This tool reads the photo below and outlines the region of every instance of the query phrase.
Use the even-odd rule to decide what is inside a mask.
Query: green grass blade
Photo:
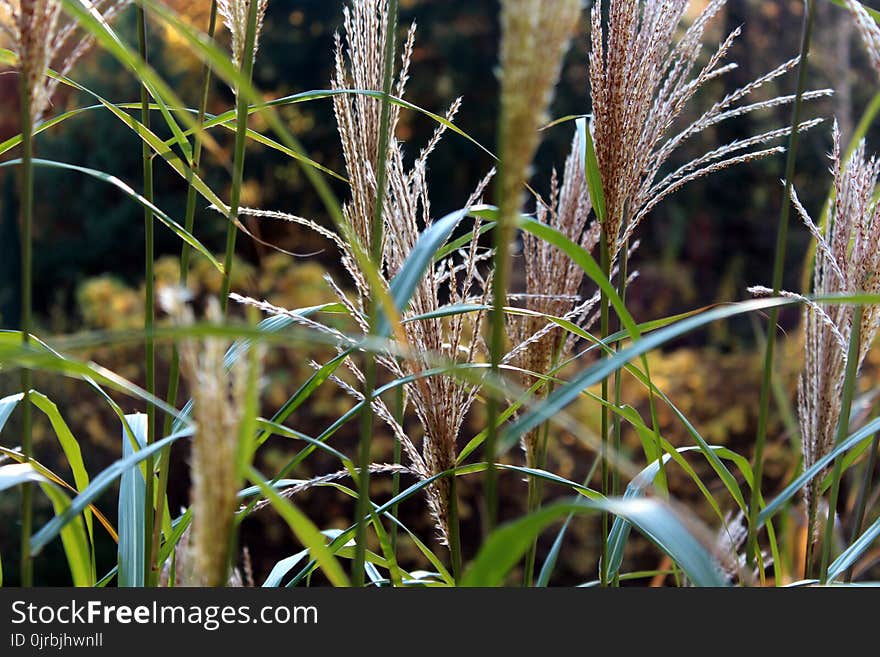
[[[486,541],[462,581],[462,586],[500,586],[510,569],[522,558],[535,536],[549,525],[570,513],[579,514],[606,511],[626,518],[678,564],[697,586],[719,587],[726,585],[719,569],[707,551],[687,530],[682,522],[671,509],[657,500],[642,499],[624,500],[592,500],[584,498],[579,504],[561,503],[547,507],[497,529]]]
[[[613,524],[608,539],[608,563],[606,577],[606,582],[618,574],[622,563],[623,553],[629,534],[631,523],[618,515]],[[649,464],[628,484],[623,496],[625,500],[640,498],[659,475],[661,465],[659,459]],[[701,489],[704,495],[711,499],[711,494],[700,481],[695,471],[679,455],[688,452],[702,451],[702,446],[689,446],[674,449],[662,455],[664,464],[672,459],[684,468]],[[709,446],[710,450],[737,461],[741,472],[750,474],[749,465],[747,460],[726,448],[718,446]],[[724,518],[715,501],[711,501],[717,516]],[[669,445],[667,449],[673,447]]]
[[[358,95],[382,100],[386,97],[381,91],[358,89],[323,89],[302,92],[265,102],[259,102],[249,107],[249,115],[267,109],[280,107],[334,97],[342,95]],[[439,125],[463,138],[494,159],[495,155],[475,138],[446,118],[401,98],[389,94],[388,99],[391,104],[419,113],[431,119]],[[231,110],[205,121],[205,129],[220,125],[234,129],[235,121],[235,111]],[[206,53],[211,52],[194,46],[197,53],[207,58]],[[228,75],[234,71],[227,71]],[[212,62],[215,57],[211,56]]]
[[[788,485],[770,502],[763,508],[758,516],[758,523],[759,527],[777,512],[802,489],[805,485],[822,472],[839,456],[862,443],[871,441],[874,433],[880,429],[880,418],[876,418],[838,444],[824,456],[819,459]]]
[[[140,467],[133,467],[123,472],[121,477],[118,504],[118,529],[119,533],[118,556],[118,584],[122,587],[143,587],[145,583],[145,548],[146,542],[145,527],[146,487],[143,473]],[[138,443],[137,449],[132,443],[124,431],[122,437],[122,458],[129,458],[146,446],[147,415],[140,413],[126,416]]]
[[[92,560],[85,529],[80,515],[76,514],[61,530],[61,539],[67,559],[74,587],[92,587],[96,580],[92,573]],[[52,503],[56,518],[66,515],[70,512],[70,502],[65,494],[60,489],[50,482],[42,482],[41,487]]]
[[[323,536],[310,520],[289,501],[278,494],[252,466],[249,470],[249,478],[259,487],[272,505],[285,521],[298,539],[314,556],[315,560],[319,563],[330,582],[336,586],[345,587],[350,585],[348,578],[335,556],[331,553],[326,544]]]
[[[28,347],[23,346],[21,332],[17,331],[0,330],[0,360],[12,365],[57,372],[84,381],[96,390],[125,424],[124,414],[119,407],[100,386],[99,383],[129,396],[155,405],[164,412],[179,416],[177,409],[167,404],[163,400],[151,395],[141,388],[110,370],[92,362],[83,362],[60,353],[34,338]]]
[[[585,164],[585,172],[593,208],[599,222],[604,224],[606,210],[602,180],[591,132],[587,125],[586,118],[579,118],[576,122],[577,131],[580,138],[579,142],[582,149],[582,160]]]
[[[31,539],[31,550],[35,555],[68,524],[124,473],[178,440],[192,435],[193,429],[189,427],[156,442],[126,457],[121,458],[100,473],[94,478],[86,489],[72,500],[69,507],[61,514],[57,515],[39,530]]]
[[[1,432],[12,413],[24,396],[23,393],[17,393],[0,399],[0,430]]]
[[[871,545],[880,535],[880,518],[878,518],[864,533],[845,550],[841,554],[828,568],[827,576],[829,580],[833,580],[843,574]]]
[[[561,411],[579,396],[581,391],[601,381],[633,359],[682,335],[713,322],[743,314],[794,303],[792,299],[762,299],[742,302],[708,311],[656,331],[635,341],[632,345],[597,363],[573,378],[570,382],[555,389],[540,406],[521,415],[517,420],[506,427],[501,436],[500,445],[509,448],[516,443],[523,434],[537,427]]]
[[[73,475],[77,490],[81,492],[89,485],[89,477],[84,464],[79,443],[76,439],[54,403],[42,393],[32,390],[29,396],[30,401],[47,417],[55,433]]]
[[[309,556],[309,550],[307,549],[278,561],[273,567],[263,584],[262,587],[278,587],[282,585],[282,581],[286,575]]]
[[[43,475],[38,472],[29,464],[12,464],[0,466],[0,492],[19,485],[27,483],[43,483],[49,481]]]
[[[575,515],[570,512],[556,536],[549,552],[543,563],[535,584],[536,587],[543,588],[548,586],[550,578],[555,567],[569,526]]]
[[[180,108],[185,107],[171,87],[132,49],[127,46],[103,18],[96,9],[88,7],[78,0],[60,0],[64,8],[78,24],[95,38],[96,42],[135,74],[159,106],[166,124],[174,136],[177,143],[188,159],[192,156],[191,146],[173,117],[168,106]],[[175,113],[190,128],[198,131],[198,125],[194,117],[185,111],[178,109]],[[212,144],[216,151],[217,146]]]
[[[57,407],[49,398],[32,389],[27,399],[46,415],[55,433],[73,475],[77,492],[82,492],[88,485],[90,480],[82,458],[80,446],[69,427],[61,415]],[[89,539],[90,554],[94,554],[94,539],[93,516],[91,508],[87,507],[83,512]],[[93,561],[91,574],[92,578],[96,577],[95,565]]]
[[[129,185],[112,174],[72,164],[62,162],[38,159],[34,159],[33,164],[37,166],[75,171],[90,176],[115,187],[137,203],[153,212],[157,218],[179,237],[204,256],[218,269],[222,271],[222,267],[207,248],[197,239],[173,219],[153,203],[137,192]],[[21,164],[21,160],[13,160],[0,164],[0,167],[11,166]]]
[[[415,290],[428,268],[433,264],[435,254],[445,244],[456,227],[467,214],[468,209],[462,209],[451,213],[434,222],[421,234],[400,270],[390,284],[390,291],[395,307],[399,311],[405,310]],[[382,336],[387,335],[390,331],[389,319],[380,309],[380,316],[378,321],[376,334]]]

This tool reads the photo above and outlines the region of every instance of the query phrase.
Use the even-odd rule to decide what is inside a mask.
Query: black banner
[[[680,648],[702,635],[720,646],[760,631],[754,623],[794,629],[817,608],[822,608],[822,626],[870,627],[880,593],[870,589],[708,590],[684,589],[379,589],[337,590],[325,588],[263,589],[0,589],[0,655],[66,654],[177,657],[184,647],[219,651],[218,655],[244,654],[253,657],[255,652],[316,650],[321,654],[393,654],[399,651],[421,653],[430,645],[443,653],[472,654],[477,646],[491,646],[493,654],[523,654],[566,646],[595,650],[601,645],[627,655],[634,648]],[[799,633],[783,632],[789,649]]]

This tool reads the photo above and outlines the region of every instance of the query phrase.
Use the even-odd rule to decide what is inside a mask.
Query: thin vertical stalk
[[[625,305],[626,299],[626,290],[628,271],[628,244],[625,243],[621,249],[618,276],[618,294]],[[622,438],[622,426],[620,417],[616,412],[612,420],[612,447],[611,451],[615,458],[620,453]],[[614,374],[614,404],[616,408],[620,408],[622,393],[622,373],[619,368]],[[611,468],[610,495],[618,496],[620,483],[618,470],[616,466]],[[619,573],[615,573],[612,584],[619,587]],[[620,350],[621,344],[617,343],[616,349]],[[622,323],[618,320],[616,323],[619,327]],[[662,454],[660,459],[662,463]]]
[[[489,375],[497,386],[500,382],[500,367],[504,349],[506,327],[504,313],[506,303],[510,264],[509,248],[514,236],[515,215],[519,207],[519,188],[512,196],[506,188],[509,142],[512,135],[508,135],[506,127],[507,121],[502,82],[502,101],[500,105],[497,133],[498,155],[496,166],[495,200],[498,211],[496,227],[493,232],[492,287],[492,301],[488,316],[488,346],[490,366]],[[488,430],[483,446],[484,459],[487,465],[484,475],[484,506],[483,533],[488,536],[494,529],[497,523],[498,511],[497,472],[496,466],[498,425],[500,417],[498,392],[490,391],[486,403]]]
[[[456,582],[460,580],[462,572],[462,563],[460,529],[460,520],[458,506],[457,479],[457,474],[450,474],[449,488],[448,513],[449,535],[450,563],[453,577]]]
[[[395,392],[395,409],[394,413],[395,419],[401,426],[403,425],[405,409],[404,408],[404,393],[402,387],[398,387]],[[393,457],[393,461],[394,465],[399,465],[402,460],[402,444],[396,434],[394,438]],[[392,551],[396,556],[398,533],[398,527],[396,523],[391,523],[390,532],[390,540]],[[396,471],[392,475],[392,499],[395,499],[400,492],[400,473]],[[390,510],[391,515],[397,519],[399,504],[395,503]]]
[[[158,559],[162,520],[165,510],[165,499],[167,491],[170,463],[170,446],[160,454],[156,509],[154,519],[151,554],[156,558],[153,564],[154,585],[161,569]],[[193,233],[197,196],[197,191],[193,183],[193,176],[199,174],[203,141],[198,130],[194,136],[194,146],[191,167],[187,176],[189,185],[187,195],[184,226],[188,233]],[[173,347],[170,369],[167,401],[170,406],[176,406],[180,379],[180,355],[176,343]],[[206,115],[212,77],[212,67],[206,63],[203,67],[203,86],[197,121],[198,129],[203,126]],[[188,243],[184,242],[181,249],[179,279],[181,287],[186,286],[192,249]],[[216,30],[217,16],[217,1],[213,0],[211,4],[208,32],[209,39],[213,39]],[[169,414],[165,419],[163,435],[170,435],[174,418]]]
[[[626,294],[628,270],[628,244],[624,244],[621,250],[619,267],[617,293],[625,305],[626,299]],[[619,415],[615,414],[612,420],[613,438],[613,447],[612,452],[615,456],[620,452],[622,435],[622,423]],[[618,369],[615,373],[614,380],[614,400],[615,406],[619,407],[621,403],[622,387],[622,370]],[[619,495],[619,471],[614,466],[611,470],[611,496]],[[621,327],[622,322],[616,321],[617,329]],[[615,348],[620,349],[620,341]]]
[[[154,261],[154,219],[152,210],[145,208],[144,215],[145,237],[145,304],[144,308],[145,352],[145,388],[154,397],[156,392],[156,365],[154,332],[155,316]],[[146,462],[145,499],[145,536],[152,536],[153,530],[154,498],[154,460],[151,456]],[[154,195],[153,184],[152,152],[147,142],[142,141],[143,196],[152,204]],[[139,55],[144,62],[148,62],[148,54],[145,9],[140,4],[137,8],[137,24]],[[150,128],[150,97],[146,86],[141,84],[141,121],[146,128]],[[146,442],[148,446],[155,438],[156,408],[151,402],[147,407],[147,419]],[[151,544],[146,547],[145,562],[145,581],[149,583],[152,573],[152,561]]]
[[[391,106],[390,99],[394,74],[394,58],[399,9],[399,0],[389,0],[384,51],[383,91],[381,100],[380,129],[377,157],[376,196],[370,234],[370,255],[374,266],[381,273],[383,255],[384,223],[384,206],[387,177],[388,148],[391,138]],[[353,562],[352,580],[353,586],[363,586],[365,581],[366,534],[367,526],[365,519],[368,514],[375,513],[369,498],[370,475],[369,471],[374,415],[370,401],[373,397],[377,379],[377,363],[374,355],[365,352],[364,385],[364,404],[361,416],[358,455],[359,472],[358,476],[357,521],[355,555]],[[370,311],[370,335],[375,334],[378,324],[380,308],[379,295],[373,293]]]
[[[364,384],[364,403],[360,416],[360,426],[358,448],[358,494],[356,502],[356,517],[357,525],[356,534],[355,557],[352,563],[352,585],[361,588],[365,582],[365,566],[367,531],[367,517],[370,513],[369,493],[370,477],[369,469],[374,419],[374,414],[371,401],[375,390],[377,375],[377,364],[374,354],[365,351]],[[374,299],[371,303],[371,319],[378,313],[378,304]]]
[[[839,444],[845,439],[849,432],[850,416],[855,390],[859,361],[861,342],[861,328],[863,313],[863,306],[857,305],[853,313],[852,326],[842,393],[841,398],[841,413],[837,429],[835,445]],[[829,561],[834,531],[834,525],[843,463],[843,459],[839,457],[835,461],[828,503],[828,511],[824,531],[821,560],[820,581],[823,585],[827,581]]]
[[[816,520],[817,510],[817,501],[814,499],[807,510],[806,539],[806,543],[803,574],[804,579],[809,579],[812,574],[812,566],[814,558],[814,542],[813,537]],[[817,495],[818,493],[818,485],[817,487]]]
[[[236,98],[236,130],[234,146],[232,185],[230,196],[221,297],[220,300],[222,312],[226,313],[228,306],[228,298],[230,290],[233,259],[237,234],[237,226],[243,180],[249,107],[246,96],[236,84],[235,94]],[[248,83],[252,81],[254,66],[254,51],[256,40],[258,9],[259,1],[251,0],[248,6],[248,16],[243,53],[240,62],[241,77]]]
[[[603,404],[601,410],[601,417],[600,436],[601,440],[600,459],[601,481],[600,491],[603,495],[607,495],[609,490],[608,444],[609,432],[609,413],[607,405]],[[600,266],[604,277],[610,280],[610,255],[608,244],[607,222],[602,223],[600,238]],[[600,297],[600,336],[603,342],[610,332],[610,314],[609,299],[603,290]],[[601,516],[601,537],[600,547],[601,563],[606,564],[608,559],[607,548],[608,535],[610,530],[609,516],[607,512],[603,512]],[[602,379],[601,388],[601,396],[604,403],[609,401],[608,377]],[[600,572],[600,582],[602,586],[607,586],[606,567],[601,567]],[[600,358],[606,357],[603,349],[600,353]]]
[[[791,193],[796,162],[803,95],[805,89],[808,58],[817,1],[804,0],[805,9],[802,30],[796,94],[792,109],[791,130],[788,142],[785,172],[785,185],[778,224],[774,259],[773,288],[774,295],[778,295],[782,287],[791,203]],[[746,555],[749,564],[754,565],[757,553],[757,541],[758,519],[763,471],[763,455],[767,434],[776,338],[776,327],[779,316],[779,307],[772,307],[769,313],[769,328],[766,344],[759,404],[759,411],[752,476],[753,480],[750,503]]]
[[[543,481],[534,477],[529,477],[528,481],[527,504],[527,513],[531,514],[541,508],[543,492]],[[539,469],[546,469],[547,448],[549,440],[549,422],[545,422],[536,430],[540,432],[537,447],[537,461],[533,466]],[[531,587],[534,583],[534,574],[536,563],[538,536],[536,536],[531,543],[526,558],[523,582],[523,587]]]
[[[245,397],[243,401],[243,411],[238,428],[238,441],[236,453],[236,463],[235,486],[240,487],[253,463],[257,446],[254,437],[260,410],[259,380],[260,376],[260,344],[251,344],[245,355],[247,361]],[[228,584],[230,572],[234,571],[234,561],[238,552],[240,523],[234,519],[229,524],[229,532],[226,543],[226,553],[225,570],[221,580],[210,585],[221,587]],[[247,315],[249,323],[252,327],[255,323],[256,311],[249,307]]]
[[[492,306],[489,315],[489,340],[490,374],[497,382],[500,378],[500,365],[504,347],[505,329],[504,307],[506,300],[510,265],[509,260],[509,245],[513,238],[513,218],[517,205],[517,200],[508,198],[504,191],[504,186],[502,182],[505,178],[505,148],[504,121],[503,116],[499,122],[498,139],[501,146],[496,179],[498,219],[494,232],[493,250]],[[491,391],[487,400],[487,413],[488,429],[484,446],[484,459],[487,463],[484,479],[484,503],[485,507],[484,532],[487,536],[496,527],[498,511],[497,476],[496,464],[498,423],[500,414],[497,393]]]
[[[33,201],[34,195],[33,172],[33,122],[30,90],[22,74],[20,85],[20,120],[22,131],[22,142],[21,205],[21,321],[22,343],[25,348],[29,345],[33,321],[32,313]],[[33,517],[33,504],[31,483],[22,484],[21,505],[21,513],[22,517],[20,574],[22,586],[29,587],[33,585],[33,563],[30,547],[30,539]],[[29,459],[32,455],[32,410],[29,398],[29,392],[32,386],[32,371],[28,368],[23,368],[21,378],[23,397],[23,423],[22,448],[24,456]]]
[[[873,472],[876,466],[878,458],[878,445],[880,445],[880,434],[875,434],[872,442],[871,451],[865,467],[861,484],[859,489],[854,511],[854,522],[850,538],[850,545],[860,536],[862,531],[865,515],[867,500],[872,481]],[[847,569],[844,580],[849,583],[853,578],[855,563]]]
[[[201,134],[197,130],[194,137],[193,157],[190,170],[187,176],[188,188],[185,215],[185,229],[191,233],[194,227],[194,220],[198,194],[197,190],[193,182],[193,176],[199,173],[203,143]],[[197,127],[201,129],[205,121],[212,80],[212,67],[206,62],[203,66],[203,80],[200,103],[197,118]],[[186,284],[192,248],[188,243],[184,242],[181,249],[180,270],[180,282],[182,286]],[[217,21],[217,0],[212,0],[207,35],[209,39],[213,40],[215,34]]]

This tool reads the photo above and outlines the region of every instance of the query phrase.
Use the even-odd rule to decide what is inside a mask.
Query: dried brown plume
[[[90,35],[81,33],[76,22],[62,13],[60,0],[0,0],[0,35],[4,36],[10,49],[18,57],[18,65],[24,87],[29,96],[32,118],[34,122],[41,120],[48,109],[59,81],[48,76],[49,69],[53,67],[60,76],[68,75],[76,63],[94,44],[94,40]],[[111,21],[131,0],[97,0],[91,3],[90,12],[103,21]]]
[[[789,128],[770,131],[716,148],[661,177],[661,169],[675,150],[696,134],[727,119],[794,101],[790,95],[744,105],[736,105],[761,87],[792,69],[799,61],[794,58],[716,102],[696,120],[682,128],[671,129],[690,100],[702,86],[736,67],[723,61],[741,29],[734,29],[717,47],[704,65],[698,66],[704,32],[708,22],[719,12],[727,0],[711,0],[683,33],[678,30],[689,1],[604,0],[608,7],[607,27],[602,18],[603,1],[599,0],[593,6],[589,73],[593,107],[592,130],[606,203],[608,246],[612,261],[643,219],[661,200],[691,181],[724,168],[780,152],[782,147],[765,147],[766,142],[787,135]],[[805,99],[830,94],[829,90],[806,92]],[[807,121],[798,128],[805,130],[819,121]]]

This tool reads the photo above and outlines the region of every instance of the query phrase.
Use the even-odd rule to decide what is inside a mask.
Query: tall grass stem
[[[159,478],[157,484],[157,498],[152,540],[152,553],[156,558],[153,567],[153,577],[157,579],[161,566],[158,562],[158,552],[161,533],[160,529],[164,513],[170,466],[170,448],[166,448],[160,455],[159,468]],[[189,174],[184,226],[189,234],[193,234],[196,205],[198,195],[192,176],[199,175],[203,141],[197,131],[194,136],[193,156]],[[170,406],[176,406],[180,379],[180,355],[176,343],[172,348],[172,357],[170,365],[167,401]],[[203,67],[203,85],[196,125],[201,128],[205,120],[212,79],[212,67],[206,62]],[[180,287],[186,287],[192,249],[188,243],[184,242],[181,249],[179,276]],[[210,16],[207,35],[211,40],[214,36],[217,22],[217,0],[211,2]],[[174,418],[167,413],[162,436],[168,436],[171,432]]]
[[[236,87],[236,128],[233,161],[233,170],[227,228],[223,276],[220,301],[222,310],[225,316],[228,305],[234,254],[237,232],[237,227],[243,181],[249,108],[246,94]],[[244,81],[248,83],[252,82],[255,58],[254,53],[257,36],[259,2],[253,0],[249,3],[244,50],[240,63],[240,73]]]
[[[803,95],[806,87],[806,75],[817,0],[805,0],[796,93],[792,108],[791,127],[787,148],[785,172],[785,187],[782,200],[776,239],[772,285],[774,294],[778,294],[782,287],[787,247],[793,178],[795,173]],[[754,564],[759,557],[757,547],[758,518],[763,476],[763,457],[767,436],[773,367],[775,358],[776,328],[779,317],[779,307],[772,307],[769,313],[769,329],[767,335],[760,393],[758,422],[754,452],[752,474],[753,481],[749,509],[748,535],[746,545],[746,556],[749,564]]]
[[[30,90],[23,74],[20,83],[20,120],[22,132],[22,166],[20,183],[21,225],[20,239],[21,245],[21,329],[23,347],[28,348],[33,327],[32,302],[33,288],[32,245],[34,188],[33,175],[33,120]],[[22,518],[20,576],[21,586],[28,587],[33,586],[33,563],[30,547],[30,537],[32,532],[33,510],[32,485],[27,483],[22,485],[21,502],[21,514]],[[22,439],[21,443],[24,456],[29,459],[32,455],[32,409],[28,393],[32,386],[32,371],[28,368],[23,368],[21,378],[23,397]]]
[[[601,446],[600,461],[601,483],[600,490],[603,495],[608,495],[609,489],[608,440],[609,436],[609,413],[607,404],[603,404],[601,410],[601,421],[600,432]],[[617,239],[616,235],[610,237],[607,232],[607,222],[602,224],[600,239],[600,266],[604,277],[610,279],[611,264],[608,239]],[[609,299],[603,290],[600,300],[600,336],[603,341],[610,333],[610,312]],[[606,564],[608,559],[607,548],[608,535],[610,530],[609,516],[607,512],[602,512],[601,520],[600,555],[602,564]],[[604,403],[609,401],[608,377],[601,382],[601,396]],[[600,567],[600,582],[602,586],[607,586],[606,568]],[[603,358],[607,355],[602,350],[599,357]]]
[[[389,0],[384,51],[384,64],[378,151],[376,155],[376,195],[370,232],[370,256],[377,271],[381,272],[383,255],[385,193],[387,184],[387,169],[389,145],[391,138],[391,107],[390,98],[394,77],[394,58],[399,10],[399,0]],[[367,401],[372,399],[376,384],[377,366],[375,355],[367,352],[364,373],[364,405],[361,415],[358,455],[359,472],[358,476],[357,523],[355,555],[353,562],[352,582],[356,586],[363,586],[365,577],[364,569],[366,553],[366,516],[373,513],[369,495],[370,474],[369,470],[374,416],[372,405]],[[379,293],[372,295],[370,314],[370,333],[374,334],[377,330],[380,308]]]
[[[405,408],[404,390],[400,386],[395,392],[395,407],[394,412],[395,420],[403,427]],[[393,465],[399,465],[402,461],[402,444],[398,436],[395,435],[394,439],[393,454]],[[396,523],[391,523],[389,534],[392,551],[395,555],[397,550],[398,528]],[[392,475],[392,499],[396,498],[400,492],[400,473],[395,471]],[[398,517],[399,504],[394,504],[390,511],[391,515]]]
[[[145,294],[144,317],[145,343],[145,387],[150,395],[155,396],[156,390],[156,361],[154,333],[155,317],[154,234],[154,217],[151,209],[145,208],[144,215],[145,237]],[[152,537],[154,510],[154,460],[151,456],[146,462],[145,499],[145,536]],[[147,142],[142,141],[143,196],[152,204],[154,198],[152,152]],[[148,62],[148,49],[145,11],[143,6],[137,6],[137,26],[139,55],[144,62]],[[150,128],[150,97],[146,85],[142,84],[140,89],[141,99],[141,121],[146,128]],[[157,414],[155,405],[147,404],[147,420],[146,443],[151,444],[155,440]],[[145,582],[150,582],[152,575],[152,564],[151,543],[147,543],[145,557]]]
[[[841,412],[837,430],[835,445],[845,440],[849,432],[851,410],[856,386],[856,382],[859,364],[859,354],[861,346],[861,329],[864,307],[858,304],[854,310],[852,321],[852,330],[848,349],[847,362],[841,396]],[[823,585],[827,580],[830,557],[834,533],[834,523],[842,473],[843,459],[838,456],[833,467],[831,484],[828,502],[828,512],[823,537],[820,574],[820,581]]]
[[[861,483],[859,489],[853,514],[853,524],[850,536],[850,545],[859,538],[863,527],[865,516],[867,500],[872,482],[873,474],[878,458],[878,446],[880,446],[880,434],[875,434],[872,442],[871,449],[868,460],[865,466]],[[855,563],[847,569],[844,578],[847,583],[851,582],[853,578]]]
[[[626,291],[628,271],[628,244],[625,243],[621,250],[618,277],[618,294],[623,302],[626,303]],[[612,453],[616,457],[620,452],[622,440],[622,425],[620,416],[616,413],[612,419]],[[618,409],[621,405],[622,391],[622,372],[618,369],[614,376],[614,404]],[[617,467],[612,467],[610,477],[610,496],[619,496],[620,477]],[[612,584],[619,587],[619,572],[616,572]],[[618,328],[623,325],[621,321],[616,322]],[[618,342],[617,349],[622,348]]]
[[[530,514],[541,509],[542,504],[543,490],[543,481],[535,477],[528,477],[527,512]],[[538,469],[545,469],[546,464],[550,425],[548,421],[536,430],[539,432],[537,451],[538,458],[534,466]],[[523,582],[523,586],[529,587],[534,585],[534,573],[536,564],[538,536],[533,539],[527,553],[526,558]]]

